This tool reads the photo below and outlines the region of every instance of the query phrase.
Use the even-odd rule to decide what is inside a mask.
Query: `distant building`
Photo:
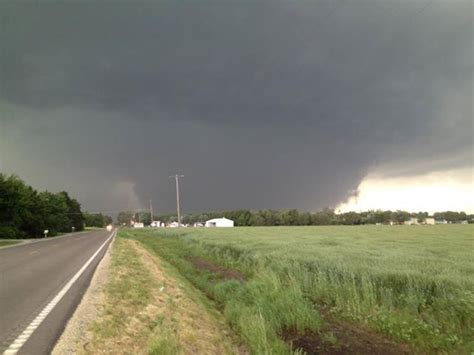
[[[466,220],[462,220],[458,223],[463,224],[468,224],[468,221]]]
[[[436,221],[435,220],[434,218],[430,217],[429,217],[425,219],[424,224],[430,225],[434,225]]]
[[[144,223],[134,222],[132,225],[133,228],[144,228]]]
[[[153,221],[152,223],[151,221],[150,227],[154,228],[158,228],[163,226],[164,224],[162,222],[158,221]]]
[[[197,222],[192,225],[195,227],[204,227],[204,224],[200,222]]]
[[[435,224],[448,224],[448,222],[447,221],[443,219],[444,220],[437,220],[436,219]]]
[[[224,218],[217,218],[206,221],[205,226],[206,227],[234,227],[234,221],[223,217]]]
[[[418,218],[414,217],[411,217],[411,218],[403,223],[406,225],[417,225],[421,223],[418,222]]]
[[[179,226],[178,222],[172,222],[167,225],[169,228],[175,228],[179,227]]]

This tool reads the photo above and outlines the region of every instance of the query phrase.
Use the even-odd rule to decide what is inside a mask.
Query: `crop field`
[[[138,241],[148,250],[172,265],[197,288],[207,295],[251,353],[371,353],[471,353],[474,349],[474,225],[439,225],[433,226],[338,226],[316,227],[252,227],[221,229],[191,229],[122,230],[119,236]]]

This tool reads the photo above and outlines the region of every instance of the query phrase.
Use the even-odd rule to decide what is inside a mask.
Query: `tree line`
[[[388,224],[390,223],[401,224],[415,217],[421,224],[427,218],[432,217],[439,221],[444,220],[448,223],[458,223],[462,221],[474,222],[474,215],[468,215],[464,212],[454,212],[452,211],[440,212],[431,215],[427,212],[412,213],[400,210],[394,211],[387,210],[385,211],[380,210],[360,212],[356,212],[336,213],[334,209],[326,208],[320,211],[311,213],[298,211],[297,209],[277,210],[268,209],[255,211],[244,209],[220,212],[216,211],[212,212],[188,214],[182,216],[181,223],[191,225],[195,223],[203,223],[210,219],[224,217],[234,221],[235,226],[297,226],[320,225],[352,225],[375,224]],[[151,214],[147,211],[134,212],[124,211],[119,213],[117,220],[118,224],[123,225],[129,225],[132,221],[141,222],[148,226],[151,222]],[[177,221],[176,215],[171,213],[169,214],[161,214],[153,216],[153,220],[168,223]]]
[[[80,231],[84,229],[84,217],[79,203],[75,199],[71,198],[67,192],[52,193],[47,191],[39,192],[23,182],[20,178],[14,175],[6,176],[0,172],[0,238],[38,238],[44,236],[44,231],[48,229],[48,236],[53,236],[62,233],[74,231]]]
[[[84,214],[83,212],[85,226],[90,227],[104,228],[108,225],[113,224],[113,218],[107,215],[105,215],[101,213],[91,213],[85,212]]]

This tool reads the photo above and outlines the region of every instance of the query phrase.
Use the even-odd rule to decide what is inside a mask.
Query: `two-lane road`
[[[9,349],[9,353],[14,353],[17,349],[19,354],[46,354],[50,353],[70,317],[76,308],[88,286],[97,265],[104,254],[111,239],[112,233],[101,230],[90,232],[85,232],[63,237],[43,240],[11,247],[0,250],[0,354]],[[103,246],[93,259],[90,258]]]

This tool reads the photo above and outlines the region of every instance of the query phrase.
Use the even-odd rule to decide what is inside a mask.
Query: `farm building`
[[[403,223],[406,225],[418,225],[419,223],[417,218],[413,217],[411,217],[411,218]]]
[[[405,221],[405,223],[403,224],[410,225],[434,225],[435,223],[435,219],[431,217],[428,217],[423,220],[420,220],[419,222],[418,218],[414,217],[413,217],[409,219],[411,220]]]
[[[223,217],[224,218],[217,218],[206,221],[205,226],[206,227],[234,227],[234,221]]]
[[[435,219],[431,217],[425,219],[425,224],[430,225],[434,225],[435,223]]]

